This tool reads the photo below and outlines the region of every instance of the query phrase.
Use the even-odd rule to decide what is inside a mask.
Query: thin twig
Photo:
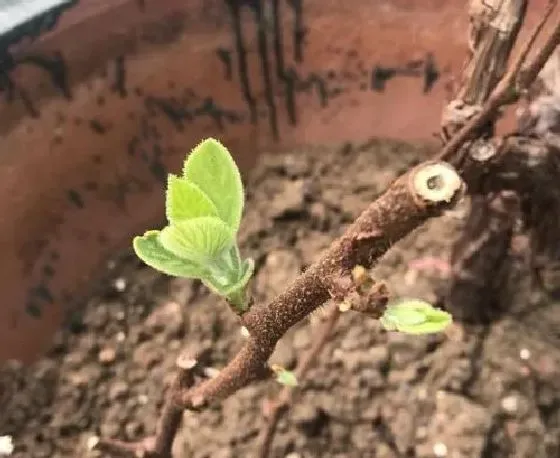
[[[182,390],[191,388],[194,384],[197,376],[202,372],[197,359],[192,357],[192,353],[184,351],[176,360],[177,374],[170,388],[160,417],[155,436],[146,438],[139,443],[128,443],[111,439],[98,438],[92,445],[93,449],[119,457],[144,458],[170,457],[174,438],[181,421],[184,409],[174,394]]]
[[[511,68],[511,73],[514,75],[518,75],[537,39],[553,12],[557,4],[557,0],[549,0],[545,12],[531,35],[524,44],[515,62]],[[530,84],[533,82],[541,68],[542,68],[548,59],[547,57],[544,62],[536,61],[536,67],[540,68],[529,83]],[[545,49],[544,46],[541,51]]]
[[[259,451],[256,455],[261,458],[265,458],[269,457],[269,453],[278,424],[282,417],[288,410],[293,401],[295,394],[295,388],[284,387],[278,396],[276,400],[271,402],[271,409],[267,413],[265,422],[262,427],[259,442]],[[341,313],[338,304],[334,304],[326,321],[322,325],[312,345],[296,368],[294,372],[299,382],[303,379],[308,371],[316,361],[321,351],[331,335],[337,321]]]
[[[521,70],[518,80],[518,86],[520,90],[526,90],[535,80],[560,42],[560,19],[546,42],[543,46],[537,53],[529,65],[527,65],[525,69]],[[549,19],[557,5],[557,0],[550,0],[547,6],[547,9],[545,15],[537,27],[536,34],[540,32],[544,26],[546,21]]]

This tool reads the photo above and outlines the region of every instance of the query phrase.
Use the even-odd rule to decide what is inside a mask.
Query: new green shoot
[[[275,373],[277,382],[285,386],[294,387],[298,385],[297,377],[294,372],[290,371],[279,365],[274,364],[269,368]]]
[[[424,334],[437,333],[443,331],[446,327],[452,323],[452,317],[449,313],[434,307],[427,302],[415,299],[398,301],[397,303],[388,305],[380,321],[384,328],[389,331],[397,331],[409,334]]]
[[[181,176],[169,174],[167,184],[165,206],[168,225],[160,230],[151,230],[133,239],[133,247],[137,256],[153,268],[171,276],[199,279],[215,293],[225,298],[242,314],[248,307],[246,288],[254,269],[253,259],[242,259],[236,241],[245,201],[244,189],[238,168],[227,148],[215,139],[209,138],[200,143],[186,158]]]

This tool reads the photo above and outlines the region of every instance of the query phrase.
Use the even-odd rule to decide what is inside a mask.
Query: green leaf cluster
[[[424,334],[437,333],[443,331],[446,327],[452,323],[452,317],[449,313],[434,307],[427,302],[415,299],[411,299],[388,305],[380,321],[385,329],[391,331],[397,331],[410,334]]]
[[[151,267],[168,275],[199,279],[214,292],[224,297],[242,313],[247,307],[245,289],[254,269],[254,262],[250,259],[242,260],[236,240],[245,201],[244,189],[239,171],[227,148],[215,139],[209,138],[200,143],[186,158],[181,176],[168,175],[165,206],[168,225],[160,230],[151,230],[133,239],[133,247],[138,257]]]

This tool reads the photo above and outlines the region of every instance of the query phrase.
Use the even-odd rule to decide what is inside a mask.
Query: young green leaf
[[[419,300],[410,300],[397,303],[398,304],[389,305],[380,320],[385,329],[390,331],[394,330],[410,334],[424,334],[441,332],[452,322],[452,318],[450,314],[434,307],[429,303]]]
[[[226,292],[228,294],[232,292],[237,290],[244,289],[248,283],[254,272],[254,259],[248,258],[243,261],[241,266],[239,270],[239,274],[237,282],[231,285]]]
[[[200,217],[187,220],[183,220],[165,227],[160,233],[159,240],[164,248],[178,257],[183,258],[202,265],[206,265],[211,263],[213,259],[218,257],[221,253],[235,243],[232,229],[217,217]]]
[[[297,377],[293,372],[286,369],[278,365],[272,365],[271,370],[276,374],[276,378],[277,382],[285,386],[294,387],[298,385]]]
[[[202,279],[203,283],[214,293],[226,298],[228,302],[240,312],[246,312],[248,305],[246,294],[246,287],[254,271],[254,261],[251,259],[241,260],[238,247],[234,244],[230,249],[222,254],[219,259],[215,259],[209,271],[209,275]]]
[[[188,219],[205,216],[218,216],[217,208],[207,195],[195,184],[184,178],[178,177],[169,173],[166,194],[166,215],[169,222],[174,223]]]
[[[229,303],[233,305],[237,309],[242,312],[245,312],[249,306],[246,294],[246,287],[254,272],[254,261],[250,258],[243,261],[242,265],[239,271],[239,280],[225,291],[225,295]]]
[[[244,192],[241,177],[236,164],[226,147],[212,137],[205,140],[192,150],[185,162],[183,170],[184,177],[196,185],[206,194],[216,207],[220,218],[234,230],[235,234],[239,227],[244,204]]]
[[[398,331],[408,334],[416,335],[438,333],[443,331],[451,322],[451,320],[447,321],[427,321],[423,323],[416,325],[411,326],[403,325],[399,326]]]
[[[152,230],[147,232],[142,236],[136,236],[133,240],[133,247],[136,254],[144,263],[151,267],[168,275],[173,276],[191,278],[198,278],[206,276],[207,272],[203,267],[188,260],[182,259],[164,249],[159,240],[160,231],[156,230]]]

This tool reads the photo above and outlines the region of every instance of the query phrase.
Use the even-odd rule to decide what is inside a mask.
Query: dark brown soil
[[[289,415],[282,421],[270,457],[430,457],[434,456],[496,458],[547,458],[560,456],[560,307],[542,301],[521,299],[513,306],[516,312],[487,328],[453,326],[444,336],[412,337],[381,332],[377,323],[351,312],[345,313],[316,366],[302,383],[303,392]],[[238,323],[225,305],[193,281],[166,278],[144,266],[129,253],[109,265],[111,279],[58,336],[45,358],[27,369],[9,363],[0,370],[0,435],[13,435],[16,457],[86,457],[85,444],[92,434],[131,440],[153,433],[165,383],[169,381],[176,356],[184,346],[204,351],[206,366],[221,369],[243,343]],[[385,142],[372,142],[365,146],[329,150],[297,151],[286,156],[265,157],[247,182],[248,203],[240,240],[245,255],[256,258],[257,272],[253,285],[256,302],[263,305],[318,256],[329,243],[399,173],[426,156],[427,151]],[[219,405],[199,414],[187,412],[176,445],[177,457],[253,457],[265,398],[279,391],[277,384],[271,381],[248,387]],[[435,300],[435,291],[445,281],[447,252],[463,220],[459,210],[435,220],[396,245],[379,265],[375,274],[388,280],[395,295]],[[294,329],[279,343],[272,361],[292,367],[309,346],[322,315],[320,311]]]

